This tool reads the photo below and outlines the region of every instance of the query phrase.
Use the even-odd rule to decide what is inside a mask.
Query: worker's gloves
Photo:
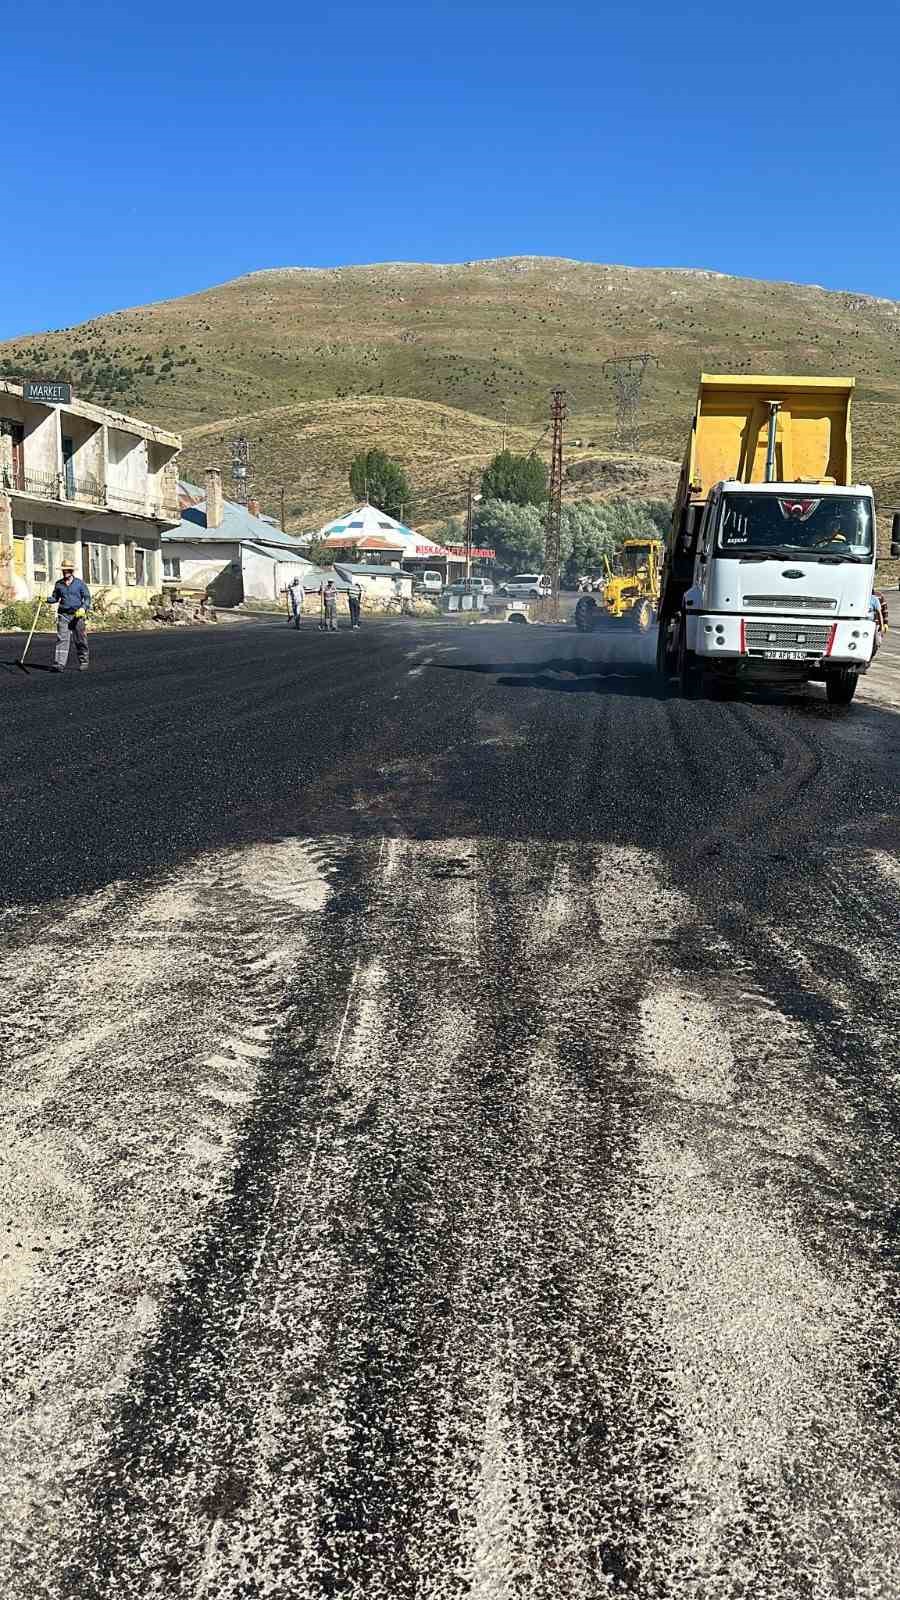
[[[74,613],[75,619],[83,619],[87,616],[86,609],[83,607],[77,609]]]

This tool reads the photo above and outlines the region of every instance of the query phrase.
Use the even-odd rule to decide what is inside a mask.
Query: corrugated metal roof
[[[412,575],[403,571],[398,565],[335,562],[335,570],[356,575],[364,575],[372,577],[408,578],[412,581]]]
[[[279,561],[288,562],[304,569],[314,569],[314,564],[296,550],[271,542],[245,540],[240,542],[248,547]]]
[[[272,517],[252,515],[245,506],[224,499],[222,524],[212,529],[206,526],[206,489],[182,480],[178,485],[181,497],[196,502],[184,508],[180,524],[163,535],[163,539],[188,540],[195,542],[260,542],[274,546],[297,548],[298,540],[280,530]]]

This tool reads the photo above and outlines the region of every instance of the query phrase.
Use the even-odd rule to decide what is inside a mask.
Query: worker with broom
[[[89,654],[86,630],[86,619],[91,607],[91,597],[89,589],[81,579],[75,577],[73,563],[65,560],[62,565],[62,576],[56,583],[48,604],[58,605],[57,622],[57,639],[54,662],[50,671],[61,672],[67,664],[71,642],[74,640],[80,671],[88,670]]]

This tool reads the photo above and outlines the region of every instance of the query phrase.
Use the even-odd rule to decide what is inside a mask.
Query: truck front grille
[[[831,632],[831,625],[826,624],[787,622],[774,618],[770,621],[747,620],[745,624],[745,641],[748,654],[782,650],[795,651],[802,650],[805,655],[819,657],[825,652]]]
[[[781,595],[746,595],[743,602],[746,606],[758,609],[773,608],[792,611],[801,610],[834,610],[837,606],[837,599],[828,597]]]

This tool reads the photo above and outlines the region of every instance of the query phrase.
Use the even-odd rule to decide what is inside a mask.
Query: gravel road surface
[[[205,631],[96,639],[91,674],[16,670],[17,640],[0,640],[4,732],[0,1006],[0,1591],[6,1600],[251,1600],[592,1600],[604,1594],[679,1600],[900,1596],[900,1372],[897,758],[900,652],[892,639],[848,712],[827,708],[822,690],[687,702],[663,697],[636,641],[554,628],[392,623],[327,638],[268,620]]]

